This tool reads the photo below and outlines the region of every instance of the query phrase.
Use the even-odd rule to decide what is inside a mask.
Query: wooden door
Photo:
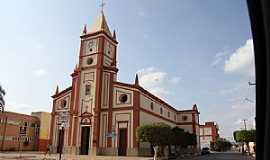
[[[64,142],[64,129],[60,129],[62,130],[59,130],[58,135],[58,142],[57,149],[57,153],[61,153],[60,152],[62,153]]]
[[[88,155],[89,145],[90,129],[90,127],[82,127],[81,136],[81,143],[80,154],[83,155]]]
[[[127,144],[127,128],[120,128],[118,134],[119,135],[118,140],[118,145],[119,143],[118,150],[118,155],[121,156],[126,156]]]

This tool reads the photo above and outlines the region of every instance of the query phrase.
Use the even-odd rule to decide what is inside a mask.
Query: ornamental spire
[[[59,92],[59,86],[57,85],[55,93],[56,94],[60,93]]]
[[[113,39],[116,40],[116,33],[114,29],[113,34]]]
[[[83,34],[87,34],[87,25],[85,23],[83,30]]]
[[[136,73],[135,80],[135,85],[139,85],[138,73],[137,75]]]

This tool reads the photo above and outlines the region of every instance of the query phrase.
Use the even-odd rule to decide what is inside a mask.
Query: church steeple
[[[105,31],[108,35],[112,37],[112,35],[106,21],[106,18],[105,18],[103,10],[101,12],[96,19],[96,20],[93,26],[90,31],[90,32],[94,33],[95,32],[101,31]]]

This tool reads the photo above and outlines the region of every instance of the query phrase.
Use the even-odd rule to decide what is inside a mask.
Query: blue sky
[[[133,83],[135,74],[139,72],[140,84],[179,109],[190,109],[193,104],[197,104],[201,114],[200,118],[201,122],[210,120],[215,121],[219,124],[222,137],[229,137],[234,129],[244,128],[241,119],[248,119],[248,127],[254,127],[254,122],[255,109],[254,104],[243,100],[247,97],[255,102],[254,86],[248,86],[248,81],[255,81],[254,74],[254,64],[252,39],[248,14],[245,1],[221,1],[207,0],[203,1],[183,0],[172,0],[168,1],[160,0],[137,1],[133,0],[125,1],[126,0],[105,1],[105,15],[111,30],[115,29],[119,43],[118,48],[118,80],[122,82]],[[7,105],[5,109],[18,112],[27,113],[34,111],[51,111],[52,100],[50,96],[54,93],[57,83],[62,90],[72,84],[70,75],[78,61],[79,37],[84,24],[91,26],[100,10],[98,0],[82,0],[72,1],[60,0],[56,1],[52,0],[42,1],[31,0],[19,1],[11,0],[3,2],[0,7],[0,54],[1,60],[0,81],[7,93],[5,97]]]

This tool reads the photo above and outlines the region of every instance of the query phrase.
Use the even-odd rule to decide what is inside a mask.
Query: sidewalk
[[[42,152],[22,152],[21,156],[20,158],[20,154],[16,152],[7,152],[3,153],[4,152],[0,153],[0,160],[40,160],[59,160],[59,154],[53,154],[45,156]],[[101,156],[91,157],[87,155],[71,155],[63,154],[61,160],[152,160],[152,158],[150,157],[124,157],[116,156],[118,157],[106,156]]]

